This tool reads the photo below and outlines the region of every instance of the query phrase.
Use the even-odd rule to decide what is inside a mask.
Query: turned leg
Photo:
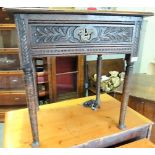
[[[126,70],[124,82],[123,89],[123,94],[121,104],[120,114],[119,123],[119,127],[120,129],[124,129],[126,128],[125,123],[125,118],[128,104],[129,94],[129,89],[131,82],[131,77],[133,69],[133,64],[135,63],[131,62],[131,57],[130,55],[126,55]]]
[[[85,80],[84,85],[85,96],[88,96],[89,92],[88,94],[88,64],[86,59],[86,55],[85,57],[84,66],[84,82]]]
[[[100,93],[101,79],[101,75],[102,61],[102,55],[98,55],[97,60],[97,78],[96,87],[97,85],[96,90],[96,102],[97,106],[95,107],[100,107]]]
[[[35,101],[36,105],[36,109],[39,110],[39,103],[38,98],[38,94],[37,91],[38,93],[37,88],[37,82],[36,78],[37,80],[36,71],[35,65],[35,61],[33,58],[33,64],[32,62],[33,68],[33,79],[34,91]]]
[[[97,62],[97,68],[96,66],[97,70],[97,74],[96,89],[96,99],[94,100],[90,100],[83,103],[83,104],[85,107],[89,107],[93,110],[97,110],[95,109],[100,108],[100,90],[101,78],[101,74],[102,60],[102,55],[98,55]]]
[[[33,139],[32,147],[38,147],[39,145],[38,127],[37,116],[36,100],[35,97],[34,93],[35,89],[34,91],[34,86],[33,73],[31,68],[25,68],[24,71],[25,75],[25,79],[26,89],[27,99],[29,114],[31,126],[32,133]]]

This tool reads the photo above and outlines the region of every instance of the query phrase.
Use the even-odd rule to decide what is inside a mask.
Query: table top
[[[90,10],[77,10],[73,9],[69,10],[54,10],[50,8],[26,8],[22,7],[24,8],[3,8],[7,11],[10,11],[16,13],[54,13],[65,14],[63,13],[68,14],[90,14],[107,15],[113,15],[130,16],[152,16],[155,14],[151,12],[146,12],[130,11],[115,11],[105,10],[107,11],[101,10],[96,10],[98,11]]]
[[[90,143],[94,140],[102,140],[102,138],[112,137],[118,134],[130,133],[135,131],[135,129],[140,129],[141,127],[148,126],[152,125],[152,122],[143,116],[136,112],[129,107],[126,118],[126,129],[121,131],[118,127],[120,107],[120,102],[117,100],[106,94],[102,94],[101,97],[102,104],[100,109],[95,111],[91,110],[90,108],[86,108],[82,106],[83,102],[93,98],[94,100],[95,96],[91,96],[83,98],[74,99],[58,102],[57,103],[40,106],[40,110],[38,112],[38,122],[40,142],[42,144],[39,146],[45,148],[50,147],[58,147],[58,148],[78,146],[80,144],[84,144],[90,142]],[[14,148],[21,147],[19,148],[31,147],[32,137],[30,124],[29,120],[28,111],[25,107],[25,109],[11,111],[6,113],[5,123],[4,142],[4,147],[10,148]]]
[[[135,97],[142,98],[148,100],[155,101],[155,94],[154,96],[155,90],[155,75],[141,74],[133,74],[131,78],[131,82],[132,80],[130,87],[130,95]],[[120,93],[122,93],[122,89],[123,83],[120,87],[115,90],[115,92]]]

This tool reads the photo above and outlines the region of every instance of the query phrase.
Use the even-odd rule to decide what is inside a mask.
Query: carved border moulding
[[[64,55],[62,54],[69,55],[83,55],[100,54],[112,54],[116,53],[121,54],[128,54],[132,53],[133,48],[131,47],[105,47],[103,48],[62,48],[40,49],[32,49],[31,51],[31,55],[34,56],[51,55],[55,55],[53,56],[60,55]]]
[[[42,25],[40,24],[38,25],[32,24],[31,23],[30,28],[32,34],[30,40],[31,38],[31,46],[34,47],[36,46],[55,45],[59,46],[64,45],[69,45],[84,44],[102,44],[132,44],[133,39],[134,25],[122,25],[118,24],[112,25],[103,24],[98,25],[90,24],[62,24],[46,24]]]
[[[22,68],[31,68],[31,61],[30,54],[30,50],[28,46],[28,40],[26,26],[26,21],[20,16],[22,15],[14,15],[17,17],[15,18],[17,29],[18,29],[17,33],[18,31],[18,36],[21,36],[19,37],[20,41],[20,45],[22,52],[22,54],[20,53],[19,52],[20,56],[20,57]]]
[[[142,21],[136,21],[135,24],[135,35],[133,41],[133,51],[132,55],[133,57],[137,57],[138,55],[138,54],[139,40],[141,27]]]

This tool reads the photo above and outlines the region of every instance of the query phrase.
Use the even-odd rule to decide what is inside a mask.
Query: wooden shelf
[[[0,48],[0,54],[15,54],[19,53],[19,48]]]
[[[57,73],[56,76],[62,75],[73,74],[75,74],[79,72],[77,71],[73,71],[71,72],[67,72],[61,73]]]
[[[9,30],[16,29],[16,25],[14,24],[0,24],[0,30]]]

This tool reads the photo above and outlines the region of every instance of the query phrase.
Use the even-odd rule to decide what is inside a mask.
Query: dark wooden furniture
[[[12,109],[17,109],[21,108],[26,107],[26,97],[24,80],[23,76],[23,72],[20,67],[19,54],[18,44],[17,37],[16,27],[14,23],[14,21],[13,14],[2,11],[2,8],[0,8],[0,122],[4,122],[5,114],[5,112],[9,111]]]
[[[128,107],[128,113],[126,117],[126,126],[127,126],[126,130],[122,130],[117,127],[118,119],[119,121],[120,102],[107,94],[103,94],[100,96],[101,100],[101,109],[95,112],[88,108],[85,108],[81,105],[86,101],[91,99],[95,99],[95,96],[92,96],[74,99],[58,102],[55,104],[48,104],[40,107],[38,115],[39,125],[38,123],[39,130],[39,134],[41,142],[40,145],[41,148],[64,148],[68,147],[79,148],[104,148],[109,147],[111,148],[121,146],[124,144],[127,144],[131,142],[137,143],[140,139],[145,138],[149,139],[151,130],[152,122],[140,114]],[[30,148],[31,146],[32,135],[31,134],[31,127],[29,121],[28,112],[26,108],[24,109],[11,111],[6,113],[6,117],[4,139],[3,147],[8,148]],[[146,144],[142,146],[145,148],[149,145]]]
[[[40,106],[42,104],[51,103],[62,100],[67,99],[81,97],[85,94],[83,93],[84,87],[83,88],[84,83],[84,72],[83,68],[84,64],[84,56],[68,56],[66,57],[43,57],[45,58],[38,57],[34,58],[35,69],[36,75],[36,81],[38,93],[39,102]]]
[[[49,94],[50,102],[54,102],[66,99],[81,97],[84,95],[84,56],[72,56],[62,57],[58,57],[52,56],[54,57],[49,57],[47,61],[48,63],[48,68],[49,90]]]
[[[13,12],[15,16],[15,20],[17,27],[18,34],[20,43],[21,53],[21,57],[22,67],[24,72],[26,85],[27,96],[28,106],[30,114],[30,120],[32,129],[33,141],[32,146],[39,146],[38,125],[37,116],[38,104],[34,74],[34,65],[32,61],[33,57],[54,56],[83,55],[98,54],[97,65],[97,82],[96,99],[93,103],[93,108],[97,108],[100,107],[100,87],[101,65],[102,54],[118,54],[122,53],[126,55],[125,59],[127,64],[126,69],[126,73],[125,84],[123,90],[124,93],[120,111],[119,128],[121,129],[125,129],[125,118],[128,100],[128,86],[130,82],[130,75],[132,72],[134,62],[137,58],[138,50],[138,46],[140,31],[142,20],[144,16],[152,16],[154,13],[145,12],[126,12],[112,11],[114,12],[106,11],[65,11],[49,10],[46,8],[33,8],[35,9],[27,8],[8,8],[7,10]]]
[[[17,109],[22,108],[26,106],[26,101],[25,88],[23,72],[20,66],[19,53],[16,28],[14,21],[13,14],[5,11],[0,8],[0,99],[1,97],[0,104],[0,122],[4,122],[5,112],[13,109]],[[37,92],[39,103],[40,105],[53,102],[64,99],[66,94],[59,95],[57,91],[57,87],[55,79],[56,81],[56,66],[63,68],[60,64],[56,65],[56,57],[49,58],[45,57],[43,58],[39,58],[35,57],[34,60],[36,75]],[[78,65],[74,74],[74,78],[70,77],[73,83],[73,79],[76,78],[77,82],[74,81],[74,83],[77,83],[75,92],[69,92],[67,98],[79,97],[83,97],[83,74],[84,56],[78,56],[77,63],[73,62],[70,67],[73,65]],[[63,77],[59,74],[59,78]],[[65,63],[69,63],[66,60]],[[71,73],[67,73],[71,75]],[[66,74],[63,76],[67,76]]]
[[[154,94],[155,90],[155,79],[154,81],[155,76],[154,75],[140,74],[133,74],[131,78],[132,80],[132,82],[130,86],[130,90],[129,95],[130,95],[128,105],[135,110],[148,118],[155,122],[155,98]],[[122,95],[122,86],[117,89],[116,90],[114,96],[117,99],[121,101]],[[153,125],[151,137],[150,136],[151,141],[155,143],[155,125]]]

